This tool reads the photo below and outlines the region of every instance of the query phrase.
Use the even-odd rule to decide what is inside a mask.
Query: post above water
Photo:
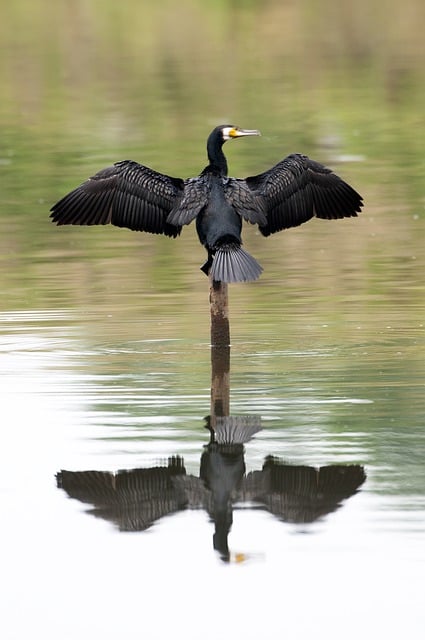
[[[228,312],[228,287],[227,283],[215,281],[210,277],[210,305],[211,327],[211,364],[212,368],[211,387],[211,425],[214,429],[215,417],[230,416],[230,332]]]
[[[211,347],[230,347],[230,333],[228,311],[228,284],[226,283],[215,281],[210,278],[210,302],[211,324]]]

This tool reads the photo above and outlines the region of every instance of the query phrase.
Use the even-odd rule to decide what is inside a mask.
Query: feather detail
[[[246,184],[253,193],[264,201],[263,206],[265,213],[266,223],[260,222],[259,227],[262,234],[266,236],[284,229],[297,226],[315,217],[325,219],[337,219],[347,217],[355,217],[361,210],[363,204],[362,197],[350,186],[328,168],[302,154],[291,154],[269,170],[259,175],[246,178]]]
[[[238,244],[230,244],[219,247],[215,252],[210,271],[213,280],[227,283],[252,281],[257,279],[263,270],[257,261]]]
[[[182,193],[185,184],[182,180],[165,175],[132,161],[122,161],[102,170],[58,201],[51,209],[51,219],[59,225],[99,225],[109,224],[134,230],[177,237],[182,227],[168,222],[167,217]]]

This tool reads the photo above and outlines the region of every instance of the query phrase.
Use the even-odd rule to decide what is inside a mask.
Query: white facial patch
[[[236,134],[235,129],[234,127],[224,127],[223,126],[222,133],[223,140],[227,141],[228,140],[234,138]]]

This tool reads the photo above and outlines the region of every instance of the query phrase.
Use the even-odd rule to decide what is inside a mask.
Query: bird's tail
[[[215,281],[220,281],[226,283],[250,281],[256,280],[260,275],[263,270],[259,263],[238,244],[233,243],[220,246],[215,251],[210,269],[210,274]]]

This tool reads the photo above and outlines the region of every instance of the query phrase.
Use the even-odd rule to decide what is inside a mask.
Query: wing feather
[[[119,162],[100,171],[56,203],[51,209],[51,219],[59,225],[102,225],[111,223],[116,226],[175,237],[181,232],[181,226],[168,223],[167,218],[176,201],[181,198],[184,186],[183,180],[165,175],[132,161]]]
[[[260,231],[266,236],[286,228],[295,227],[309,220],[314,216],[325,219],[336,219],[355,216],[360,212],[363,204],[362,197],[350,186],[328,168],[304,155],[298,154],[292,154],[266,172],[255,176],[249,177],[244,181],[248,187],[258,198],[262,198],[264,202],[263,208],[267,222],[259,224]]]
[[[263,197],[257,195],[254,191],[250,189],[246,181],[242,179],[228,178],[224,184],[225,197],[228,202],[242,218],[253,224],[257,224],[263,226],[267,224],[265,205],[265,201]]]
[[[210,190],[208,176],[201,174],[199,177],[186,179],[184,182],[184,190],[181,198],[177,199],[174,206],[167,219],[168,223],[176,226],[187,225],[191,223],[197,216],[203,208],[207,206]]]

